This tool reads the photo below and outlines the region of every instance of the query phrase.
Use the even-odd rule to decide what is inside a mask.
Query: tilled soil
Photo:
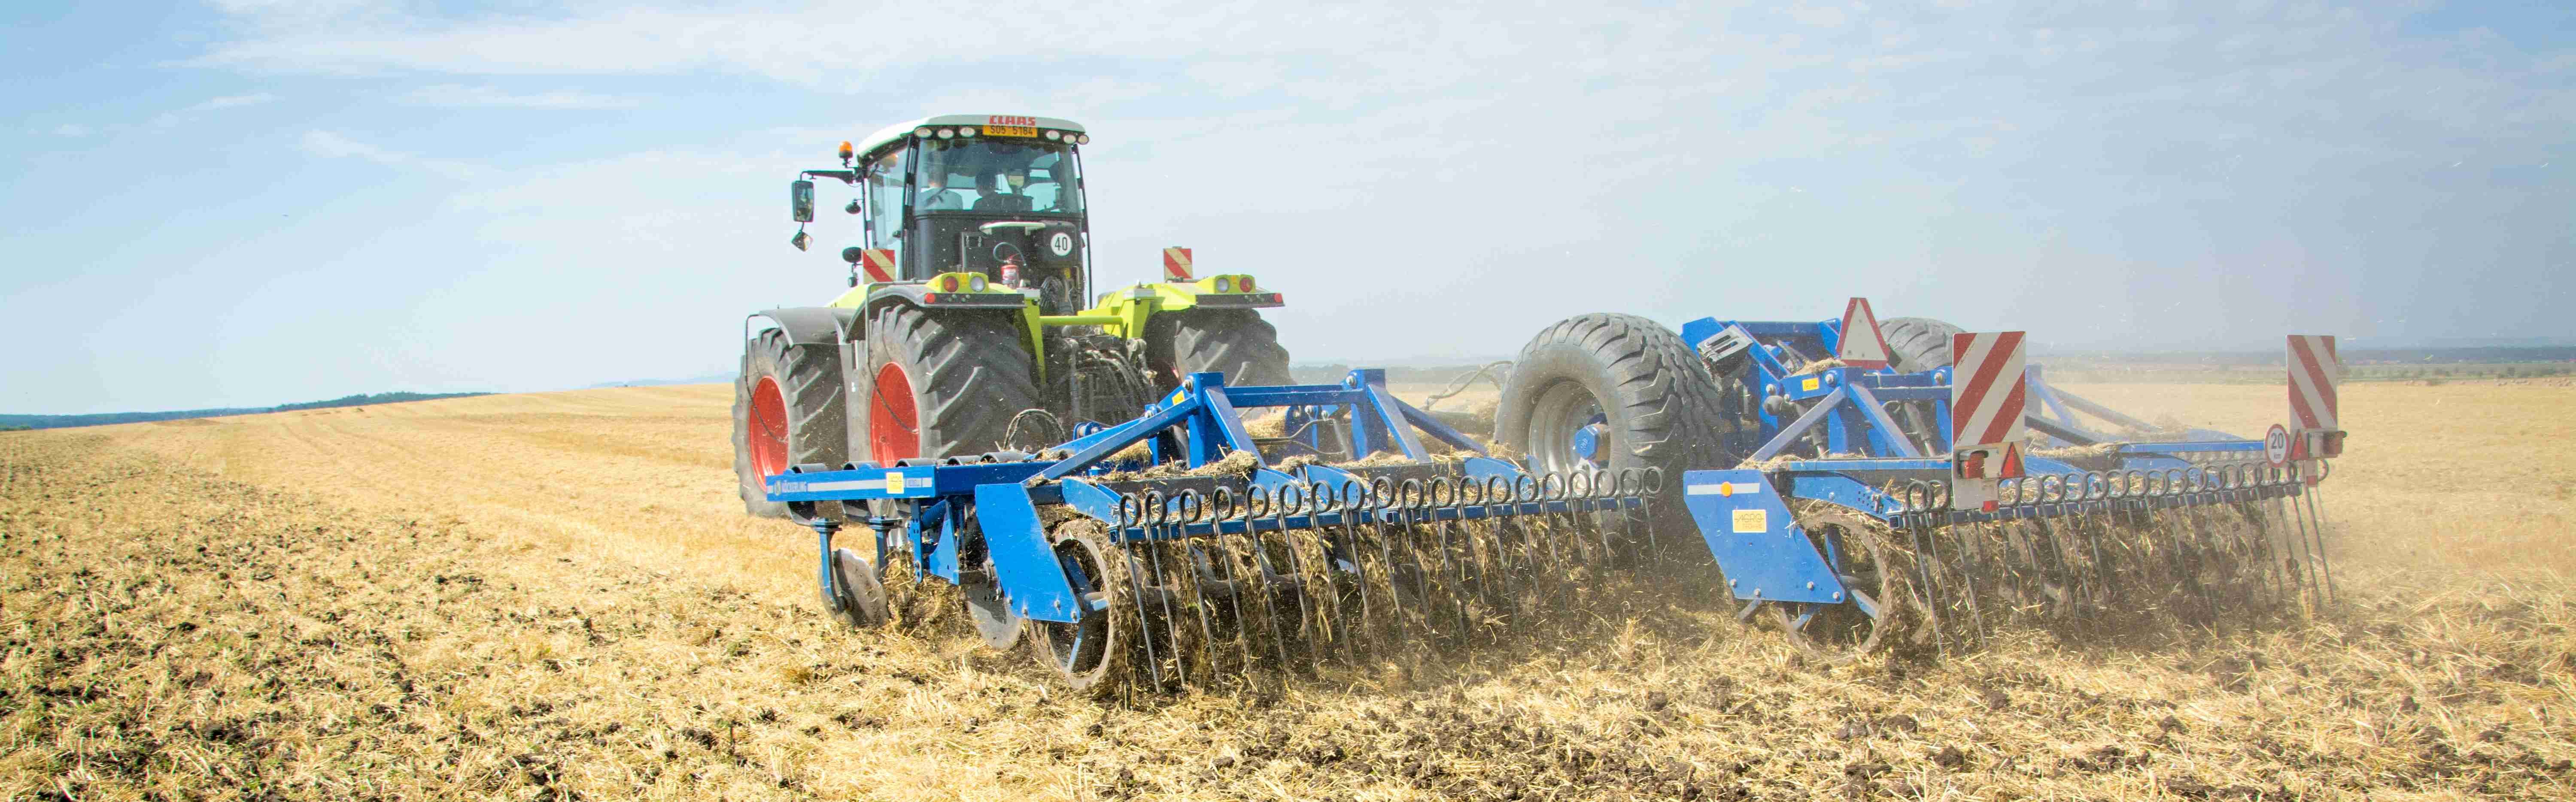
[[[2341,565],[2346,602],[2324,611],[2249,618],[2242,628],[2021,631],[1972,652],[1829,667],[1733,620],[1703,577],[1628,577],[1567,618],[1482,647],[1397,653],[1368,665],[1287,679],[1284,691],[1093,702],[1068,699],[1024,654],[983,651],[951,615],[884,632],[840,630],[814,610],[806,541],[787,523],[757,524],[764,539],[650,524],[652,512],[559,530],[512,517],[486,472],[455,469],[487,452],[407,448],[401,505],[374,505],[343,491],[330,473],[202,469],[113,435],[73,431],[0,435],[0,795],[9,798],[1047,798],[1480,799],[2567,798],[2575,788],[2576,609],[2556,576],[2498,578],[2372,562]],[[671,463],[724,489],[731,479],[692,440],[655,435],[602,444],[625,459]],[[594,408],[519,429],[533,439],[615,422],[616,407],[585,395]],[[289,419],[283,430],[327,446],[335,435]],[[743,581],[744,564],[784,566],[771,581]],[[422,503],[452,493],[459,515]],[[696,411],[678,425],[723,430]]]

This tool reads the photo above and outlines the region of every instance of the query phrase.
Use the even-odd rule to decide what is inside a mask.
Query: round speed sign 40
[[[2275,424],[2269,429],[2264,442],[2266,459],[2272,467],[2278,468],[2287,466],[2291,450],[2291,439],[2288,430],[2282,424]]]

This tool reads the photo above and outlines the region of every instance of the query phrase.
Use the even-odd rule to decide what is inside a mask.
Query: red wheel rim
[[[890,466],[898,460],[919,456],[920,440],[916,404],[913,389],[908,377],[898,365],[889,363],[880,368],[875,377],[868,427],[871,453],[875,462],[882,466]]]
[[[785,473],[789,466],[788,429],[786,409],[781,390],[773,377],[762,376],[752,390],[748,426],[748,440],[753,464],[760,476],[773,476]]]

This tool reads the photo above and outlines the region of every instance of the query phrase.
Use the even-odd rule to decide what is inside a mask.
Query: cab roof
[[[860,159],[864,160],[890,145],[904,140],[915,128],[928,127],[1010,125],[1082,133],[1088,133],[1080,124],[1064,119],[1015,115],[956,114],[927,117],[886,127],[875,132],[854,145],[854,151]]]

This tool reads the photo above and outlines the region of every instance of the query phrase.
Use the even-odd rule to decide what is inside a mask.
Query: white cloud
[[[280,99],[278,95],[263,92],[243,95],[214,97],[176,110],[156,115],[151,122],[154,127],[169,128],[191,120],[206,112],[270,103]]]
[[[555,91],[535,93],[513,93],[489,86],[473,86],[454,84],[439,84],[420,88],[403,96],[403,102],[419,105],[447,107],[500,107],[546,109],[615,109],[632,108],[640,104],[635,98],[573,91]]]
[[[490,175],[491,171],[478,165],[454,160],[424,157],[416,154],[388,149],[332,131],[315,129],[307,131],[300,140],[300,148],[313,155],[328,158],[355,158],[390,167],[408,170],[420,170],[451,178],[476,179]]]
[[[185,111],[203,111],[230,108],[274,102],[280,98],[276,95],[264,92],[245,95],[215,97],[188,107]]]

